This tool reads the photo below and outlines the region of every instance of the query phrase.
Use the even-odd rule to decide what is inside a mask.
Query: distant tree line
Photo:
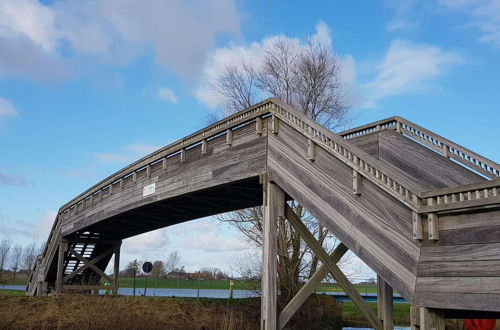
[[[15,283],[17,274],[29,274],[32,270],[36,262],[37,256],[42,253],[44,245],[38,245],[37,243],[33,242],[26,245],[17,244],[13,244],[11,240],[5,239],[0,242],[0,284],[12,279]]]
[[[166,257],[164,261],[160,260],[156,260],[152,262],[153,268],[149,276],[155,279],[165,278],[168,279],[199,279],[203,280],[224,279],[229,279],[230,277],[219,268],[208,267],[204,267],[194,272],[186,272],[185,267],[182,263],[181,257],[177,251],[173,251]],[[145,261],[136,259],[129,262],[124,269],[120,271],[119,276],[128,278],[136,276],[144,276],[145,274],[142,269],[142,266]]]

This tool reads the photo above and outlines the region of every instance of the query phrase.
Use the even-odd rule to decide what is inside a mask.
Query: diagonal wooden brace
[[[68,247],[68,251],[72,254],[78,259],[84,263],[84,265],[75,271],[68,275],[65,279],[68,279],[69,276],[73,277],[74,275],[75,277],[77,270],[78,272],[82,271],[87,268],[90,268],[99,275],[101,276],[110,282],[113,282],[113,279],[107,275],[100,269],[96,266],[93,264],[95,263],[107,256],[113,253],[113,248],[111,248],[107,250],[97,257],[90,261],[85,258],[73,249],[74,248]]]
[[[367,304],[337,265],[332,260],[328,254],[314,236],[307,228],[295,213],[292,208],[287,205],[286,210],[286,216],[294,228],[301,236],[321,262],[326,266],[333,277],[351,299],[356,306],[360,309],[372,326],[376,329],[382,329],[383,327],[381,322],[375,314]]]
[[[279,319],[279,329],[282,329],[286,324],[302,305],[307,299],[316,289],[321,282],[329,273],[329,269],[325,265],[321,265],[316,271],[302,287],[299,291],[293,298],[285,307],[280,314]],[[348,248],[341,242],[329,256],[331,258],[332,262],[337,263],[348,250]]]

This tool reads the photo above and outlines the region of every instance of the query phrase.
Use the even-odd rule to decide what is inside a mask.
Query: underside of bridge
[[[365,315],[374,328],[392,328],[392,291],[396,291],[412,304],[412,327],[443,329],[445,317],[496,317],[500,310],[500,165],[402,118],[393,117],[337,134],[330,132],[279,100],[269,99],[169,145],[137,161],[92,187],[60,208],[43,254],[39,258],[28,284],[27,295],[57,292],[98,290],[101,277],[111,280],[116,294],[118,280],[103,273],[115,253],[114,274],[118,273],[121,240],[149,231],[194,219],[264,204],[262,304],[262,327],[267,329],[282,328],[326,275],[331,274]],[[321,267],[278,316],[276,309],[276,223],[287,219],[322,262]],[[379,315],[373,314],[336,264],[349,248],[379,275]],[[301,204],[342,242],[333,253],[328,254],[286,203],[292,199]]]

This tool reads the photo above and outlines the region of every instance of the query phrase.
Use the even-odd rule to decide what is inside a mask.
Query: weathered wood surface
[[[307,138],[286,124],[281,124],[279,134],[269,136],[268,151],[268,167],[273,179],[337,236],[345,244],[374,270],[388,280],[404,296],[410,299],[415,286],[415,278],[419,253],[419,245],[412,237],[411,210],[387,194],[381,193],[377,186],[367,180],[362,181],[362,194],[356,197],[352,192],[352,169],[334,158],[322,148],[317,148],[315,162],[307,161]]]
[[[460,165],[413,141],[393,131],[386,131],[378,133],[379,139],[379,159],[392,165],[397,167],[416,180],[427,187],[427,190],[438,188],[451,187],[459,185],[481,182],[485,179]]]
[[[263,240],[262,263],[262,285],[261,306],[261,330],[273,330],[277,329],[277,295],[278,291],[277,286],[277,224],[279,217],[283,217],[285,213],[285,193],[281,188],[272,182],[265,182],[266,196],[264,204],[264,208],[263,231],[262,236]]]
[[[130,179],[126,179],[122,189],[114,188],[113,193],[104,196],[93,204],[87,206],[69,218],[63,221],[62,232],[64,236],[108,218],[153,202],[228,183],[255,176],[265,172],[266,148],[267,141],[265,135],[257,135],[252,124],[234,131],[232,145],[228,147],[224,135],[208,142],[207,154],[202,156],[201,145],[187,150],[185,163],[180,163],[180,154],[167,159],[167,167],[165,171],[161,163],[151,166],[150,178],[146,176],[146,171],[137,172],[136,183]],[[144,187],[153,183],[156,185],[154,194],[144,197],[143,192]],[[262,124],[266,127],[266,121]]]

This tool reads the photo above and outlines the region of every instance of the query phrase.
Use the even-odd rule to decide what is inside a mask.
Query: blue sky
[[[201,1],[68,0],[64,1],[2,0],[0,6],[0,239],[6,237],[21,244],[45,240],[58,207],[103,178],[138,158],[203,126],[205,114],[219,105],[221,100],[208,89],[209,83],[224,64],[240,55],[258,55],[264,42],[280,35],[301,40],[313,35],[331,45],[341,61],[345,92],[352,106],[353,126],[398,114],[498,162],[500,153],[497,142],[499,136],[500,72],[500,6],[499,0],[373,1]],[[124,244],[123,259],[163,256],[172,250],[179,250],[187,267],[217,266],[226,269],[234,255],[253,252],[235,231],[207,219],[169,228],[128,240]],[[195,233],[200,246],[190,245]],[[209,252],[203,247],[214,246]]]

